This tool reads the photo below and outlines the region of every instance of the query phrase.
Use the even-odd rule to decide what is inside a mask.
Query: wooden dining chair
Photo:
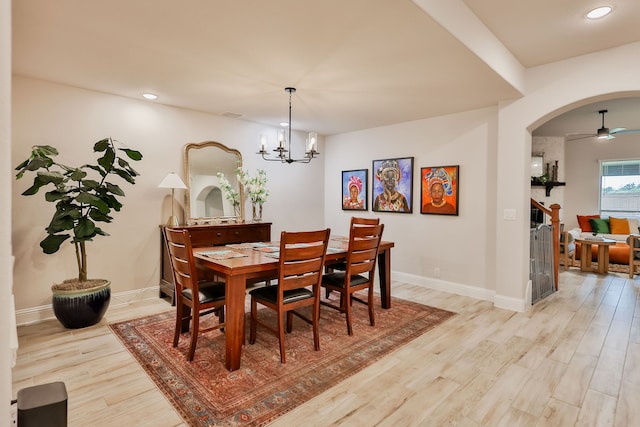
[[[320,350],[318,325],[320,305],[320,285],[322,278],[322,274],[330,233],[330,228],[324,230],[303,232],[281,232],[280,241],[278,283],[274,285],[255,289],[251,291],[250,344],[255,344],[257,323],[278,335],[280,349],[281,363],[286,363],[284,339],[284,318],[285,312],[287,319],[286,332],[292,332],[293,314],[312,325],[315,350]],[[258,319],[257,303],[276,311],[278,325],[274,327]],[[312,314],[310,318],[296,309],[312,306]]]
[[[183,324],[188,325],[189,319],[191,323],[191,337],[187,357],[188,361],[193,361],[198,335],[201,333],[224,328],[225,284],[219,281],[199,281],[193,254],[190,235],[188,230],[181,230],[164,227],[164,232],[175,282],[176,317],[173,347],[177,347]],[[200,330],[200,317],[213,313],[219,317],[218,323],[214,326]]]
[[[350,229],[354,224],[359,225],[377,225],[381,222],[379,218],[370,218],[356,217],[352,217],[350,221]],[[343,260],[338,260],[326,266],[325,271],[326,273],[330,273],[336,270],[344,271],[346,268],[346,262]],[[327,291],[327,296],[328,298],[329,291]]]
[[[321,301],[322,305],[338,310],[346,315],[347,330],[349,335],[353,335],[352,326],[352,300],[368,305],[369,317],[371,326],[375,326],[375,317],[373,296],[375,271],[384,225],[361,225],[351,224],[345,271],[337,271],[323,275],[322,286],[329,292],[335,291],[340,293],[340,306],[336,305],[328,301]],[[365,289],[368,290],[367,302],[352,294]]]

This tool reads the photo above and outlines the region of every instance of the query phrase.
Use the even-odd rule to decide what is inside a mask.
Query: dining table
[[[244,342],[245,303],[247,283],[277,278],[279,265],[278,257],[279,247],[279,242],[252,242],[221,246],[199,247],[193,249],[195,261],[199,268],[206,269],[225,279],[226,301],[225,328],[225,366],[230,371],[240,369],[242,349]],[[395,244],[390,241],[381,241],[377,264],[379,277],[381,305],[383,309],[391,309],[391,297],[390,292],[391,250]],[[325,262],[326,267],[345,259],[348,251],[348,237],[337,236],[330,239]]]

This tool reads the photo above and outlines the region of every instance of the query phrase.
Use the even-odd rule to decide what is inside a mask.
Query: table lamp
[[[171,202],[171,215],[168,220],[167,225],[174,227],[179,225],[178,218],[174,214],[174,203],[175,205],[174,190],[177,189],[186,189],[187,187],[179,176],[176,173],[172,172],[167,174],[160,184],[157,186],[160,188],[170,188],[172,201]]]

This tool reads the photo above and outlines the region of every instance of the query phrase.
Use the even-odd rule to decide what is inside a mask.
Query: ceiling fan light
[[[598,129],[597,134],[597,138],[600,139],[608,139],[609,137],[609,128],[603,127],[602,127]]]
[[[613,7],[609,6],[602,6],[593,9],[588,12],[587,12],[586,16],[587,18],[592,20],[599,19],[611,13]]]

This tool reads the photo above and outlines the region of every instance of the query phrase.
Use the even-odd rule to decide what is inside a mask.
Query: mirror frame
[[[185,216],[187,225],[232,222],[244,222],[244,193],[242,184],[238,182],[238,188],[240,199],[240,212],[239,216],[232,215],[216,217],[192,217],[191,210],[191,196],[190,192],[191,188],[189,162],[189,152],[192,150],[198,150],[212,147],[220,149],[227,153],[237,155],[237,163],[236,167],[242,168],[242,156],[239,150],[230,148],[223,144],[215,141],[206,141],[198,143],[189,143],[184,146],[184,155],[183,153],[185,183],[187,187],[185,191]]]

